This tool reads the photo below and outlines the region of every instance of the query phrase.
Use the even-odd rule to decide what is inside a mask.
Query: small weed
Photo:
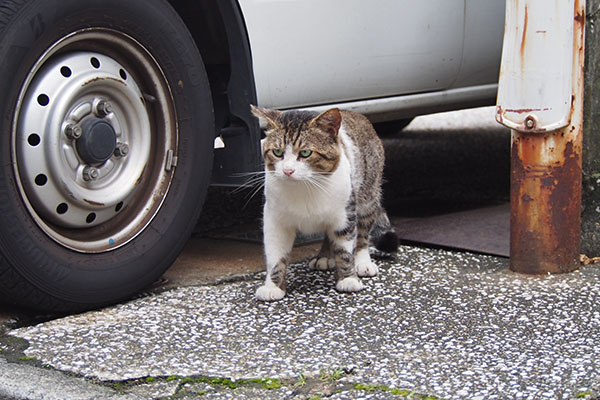
[[[339,369],[329,370],[331,369],[322,369],[319,375],[319,379],[323,381],[328,381],[332,384],[333,384],[341,378],[344,374],[343,370]]]
[[[35,357],[23,356],[18,358],[20,359],[18,360],[23,361],[35,361],[36,359]]]
[[[298,378],[297,382],[292,386],[295,388],[300,388],[306,385],[306,376],[301,372],[298,377]]]
[[[342,377],[344,373],[342,370],[338,369],[337,369],[333,371],[330,378],[332,381],[336,381],[338,380]]]

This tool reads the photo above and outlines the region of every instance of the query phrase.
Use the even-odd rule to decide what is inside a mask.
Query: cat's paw
[[[355,259],[355,265],[358,276],[363,277],[370,277],[374,276],[378,274],[378,266],[372,262],[369,253],[367,249],[363,249],[356,254]]]
[[[267,301],[273,301],[282,299],[285,295],[285,291],[275,285],[271,284],[270,285],[266,284],[267,285],[260,286],[256,291],[255,295],[258,300]]]
[[[378,267],[376,264],[369,260],[368,262],[360,263],[356,263],[356,268],[358,276],[363,277],[372,277],[377,275],[378,273]]]
[[[309,263],[309,268],[324,271],[331,270],[335,269],[335,261],[334,259],[330,259],[326,257],[314,257]]]
[[[360,279],[356,277],[348,277],[338,281],[336,285],[336,289],[341,292],[354,292],[362,290],[364,286]]]

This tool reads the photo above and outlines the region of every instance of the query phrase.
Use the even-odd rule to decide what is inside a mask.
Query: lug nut
[[[80,138],[82,134],[82,130],[80,126],[71,124],[70,124],[65,127],[65,128],[64,132],[67,137],[72,140]]]
[[[97,168],[90,166],[86,166],[83,170],[83,179],[86,181],[91,181],[96,180],[99,176],[99,171]]]
[[[114,152],[114,155],[117,157],[126,157],[129,152],[129,146],[125,143],[118,142],[116,145]]]
[[[97,103],[96,108],[96,114],[101,117],[105,117],[113,111],[111,104],[106,101],[102,100]]]

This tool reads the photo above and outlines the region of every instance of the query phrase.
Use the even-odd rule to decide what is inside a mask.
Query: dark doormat
[[[263,233],[261,228],[244,226],[245,227],[226,230],[223,232],[213,232],[207,235],[209,237],[215,239],[230,239],[263,244]],[[294,245],[303,245],[322,241],[324,236],[322,234],[306,235],[297,232]]]
[[[487,254],[509,257],[510,213],[510,203],[500,205],[420,218],[391,218],[401,241],[405,243],[416,243],[470,251]]]

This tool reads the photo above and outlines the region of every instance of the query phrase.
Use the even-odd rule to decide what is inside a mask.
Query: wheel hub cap
[[[107,122],[97,118],[86,120],[82,127],[83,134],[76,141],[76,148],[79,155],[83,161],[89,164],[101,164],[108,160],[114,153],[116,146],[116,133],[112,126]]]

